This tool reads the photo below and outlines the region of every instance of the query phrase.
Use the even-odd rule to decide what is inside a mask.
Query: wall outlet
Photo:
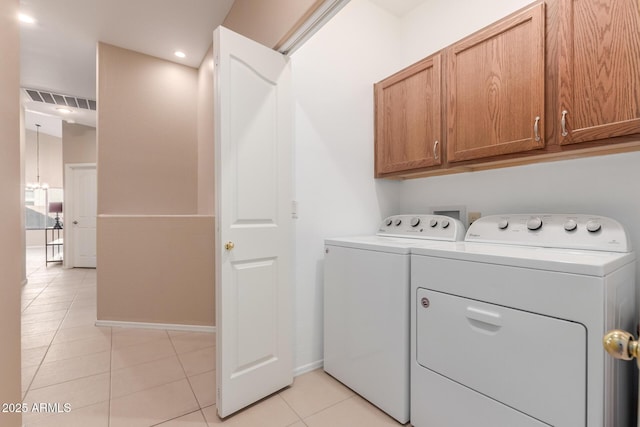
[[[469,212],[468,217],[468,224],[469,226],[474,222],[481,217],[481,213],[479,212]]]

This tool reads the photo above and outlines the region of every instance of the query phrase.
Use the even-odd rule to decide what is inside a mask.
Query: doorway
[[[64,264],[66,268],[82,267],[89,268],[96,268],[96,227],[97,205],[97,179],[95,163],[84,163],[80,164],[65,164],[65,189],[64,194],[67,220],[65,229]]]

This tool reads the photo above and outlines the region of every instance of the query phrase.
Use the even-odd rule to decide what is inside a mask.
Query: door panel
[[[72,183],[72,199],[69,205],[71,209],[66,218],[66,228],[70,230],[70,251],[72,259],[67,265],[71,267],[79,267],[96,268],[96,230],[97,208],[97,178],[95,165],[73,165],[68,170],[71,174],[68,178]]]
[[[291,258],[293,238],[289,209],[292,198],[292,123],[289,61],[286,57],[220,26],[214,33],[215,70],[216,184],[216,268],[217,384],[217,411],[223,418],[293,382],[291,277],[292,273]]]
[[[634,0],[604,1],[585,1],[568,0],[559,2],[561,18],[559,43],[560,53],[559,115],[565,112],[565,129],[560,138],[560,144],[569,144],[640,133],[640,72],[637,59],[640,55],[640,22],[639,3]]]
[[[442,143],[441,122],[441,55],[437,53],[374,85],[376,126],[375,133],[376,176],[381,176],[385,174],[433,166],[441,164],[440,148]]]
[[[545,4],[540,3],[518,14],[493,25],[451,46],[448,50],[447,87],[447,118],[448,126],[447,153],[449,162],[454,162],[527,151],[544,147],[544,98]]]

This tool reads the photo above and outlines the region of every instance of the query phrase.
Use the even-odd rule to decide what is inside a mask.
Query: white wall
[[[465,205],[468,211],[479,211],[484,215],[503,212],[573,212],[605,215],[620,220],[630,231],[633,245],[640,249],[640,199],[636,190],[640,177],[640,153],[621,154],[403,181],[373,180],[373,83],[528,4],[530,0],[488,0],[481,2],[473,0],[429,0],[400,19],[366,0],[352,1],[296,53],[292,60],[296,99],[296,189],[299,206],[296,241],[296,365],[300,370],[322,359],[323,238],[331,236],[373,233],[381,218],[389,214],[428,212],[431,207]]]
[[[323,275],[324,238],[345,235],[373,233],[383,217],[397,212],[399,182],[373,180],[373,84],[395,71],[400,56],[396,49],[400,32],[398,19],[365,0],[353,0],[293,55],[292,62],[296,103],[296,149],[295,161],[296,197],[299,203],[299,218],[296,223],[296,269],[295,273],[296,293],[296,366],[301,369],[307,368],[322,359]]]
[[[401,50],[404,62],[403,67],[413,63],[461,39],[532,2],[532,0],[485,0],[481,1],[471,0],[430,0],[424,2],[406,15],[401,19],[402,39],[398,46]]]

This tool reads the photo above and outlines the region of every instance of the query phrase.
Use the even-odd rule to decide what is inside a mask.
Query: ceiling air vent
[[[24,89],[30,99],[34,101],[57,105],[66,106],[88,110],[96,110],[96,101],[88,99],[80,98],[43,91],[31,89]]]

